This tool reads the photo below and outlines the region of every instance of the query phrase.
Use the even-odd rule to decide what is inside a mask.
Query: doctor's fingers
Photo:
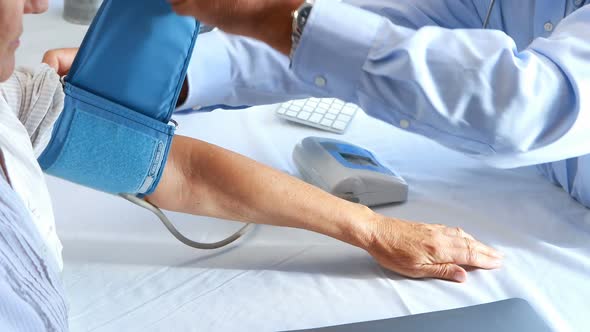
[[[240,0],[169,0],[169,2],[176,13],[185,16],[192,16],[201,21],[208,24],[216,25],[231,18],[238,19],[235,15],[238,11],[236,7],[240,6]]]
[[[191,16],[210,26],[214,26],[229,33],[249,35],[255,31],[259,33],[259,29],[267,27],[266,23],[262,22],[261,19],[266,19],[270,13],[274,13],[277,4],[282,5],[284,0],[168,0],[175,12],[180,15]],[[288,0],[287,4],[296,0]]]
[[[195,8],[195,1],[189,0],[169,0],[169,2],[175,12],[180,15],[191,16],[192,16],[194,11],[199,8]]]

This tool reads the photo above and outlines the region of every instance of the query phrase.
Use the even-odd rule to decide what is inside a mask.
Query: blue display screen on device
[[[344,166],[349,168],[356,169],[368,170],[390,175],[396,175],[389,169],[379,163],[373,155],[372,153],[366,150],[350,144],[346,144],[330,142],[322,142],[321,145],[339,162]]]

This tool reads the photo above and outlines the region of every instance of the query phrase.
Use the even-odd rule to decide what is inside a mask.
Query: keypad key
[[[308,98],[310,99],[295,100],[281,104],[277,109],[276,114],[282,117],[314,127],[320,128],[329,131],[340,133],[344,132],[353,119],[355,114],[359,108],[354,104],[350,103],[346,103],[340,100],[331,98]]]
[[[315,113],[311,115],[311,117],[307,120],[314,123],[320,123],[323,117],[321,114]]]
[[[332,106],[332,104],[324,101],[323,101],[319,103],[318,107],[322,107],[328,109]]]
[[[344,130],[346,128],[347,124],[347,122],[341,121],[335,121],[332,126],[334,128],[340,130]]]
[[[341,121],[348,122],[351,120],[351,116],[343,114],[340,114],[337,119],[337,120]]]
[[[324,119],[321,121],[321,125],[328,126],[326,127],[331,127],[333,123],[333,120],[328,119]]]
[[[306,105],[301,109],[304,111],[308,112],[312,112],[314,111],[314,107],[310,105]]]
[[[301,112],[297,115],[298,120],[299,119],[306,120],[310,117],[311,113],[312,112],[307,112],[303,111]]]
[[[352,115],[356,112],[357,108],[357,107],[349,105],[347,105],[342,109],[342,113],[348,115]]]

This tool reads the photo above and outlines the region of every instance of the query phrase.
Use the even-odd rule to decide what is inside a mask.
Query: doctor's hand
[[[291,44],[292,22],[291,13],[302,4],[305,0],[168,0],[176,12],[181,15],[191,16],[208,25],[217,27],[226,32],[256,38],[266,43],[285,54],[290,52]]]
[[[405,276],[416,278],[436,278],[459,282],[465,282],[467,275],[466,270],[461,266],[469,266],[486,269],[493,269],[501,267],[502,255],[493,249],[481,243],[459,228],[452,228],[444,226],[410,222],[379,216],[373,231],[372,239],[366,249],[382,266]]]
[[[60,49],[55,49],[47,51],[44,55],[42,62],[47,64],[56,70],[59,76],[67,75],[72,65],[76,55],[78,51],[78,48],[62,48]]]

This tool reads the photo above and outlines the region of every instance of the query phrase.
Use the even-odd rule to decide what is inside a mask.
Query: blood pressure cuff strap
[[[154,191],[162,174],[168,155],[175,127],[168,124],[184,81],[188,64],[199,29],[199,23],[192,19],[175,15],[166,0],[105,0],[90,27],[65,82],[66,97],[63,111],[55,125],[50,143],[39,159],[42,168],[48,173],[82,185],[113,194],[128,193],[141,196]]]

